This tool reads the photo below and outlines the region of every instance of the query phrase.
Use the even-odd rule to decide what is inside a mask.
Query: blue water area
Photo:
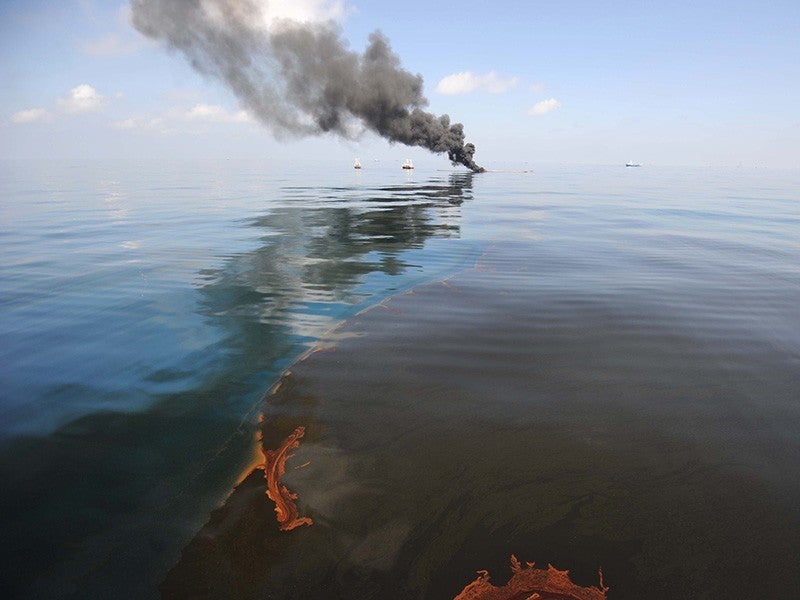
[[[460,269],[476,257],[481,243],[461,238],[461,203],[471,199],[471,175],[462,173],[409,173],[387,168],[381,173],[358,173],[336,166],[315,164],[271,166],[253,162],[90,163],[3,162],[0,172],[2,264],[0,268],[0,456],[4,484],[0,512],[10,539],[4,546],[8,564],[15,565],[11,591],[60,596],[112,593],[139,598],[155,594],[156,583],[186,541],[228,491],[253,453],[254,429],[262,395],[288,365],[342,319],[398,291]]]
[[[783,545],[800,531],[794,520],[800,501],[800,414],[797,403],[800,363],[800,173],[770,170],[544,165],[531,174],[528,165],[487,165],[493,172],[475,175],[433,161],[409,173],[380,162],[354,173],[350,162],[285,164],[264,161],[0,162],[0,477],[5,597],[155,598],[159,582],[253,458],[253,441],[263,396],[283,371],[343,319],[401,292],[460,273],[472,300],[421,314],[413,336],[430,335],[432,343],[419,370],[440,383],[427,397],[431,414],[455,414],[447,386],[479,397],[482,417],[473,438],[460,441],[445,423],[424,436],[415,414],[399,411],[415,442],[401,451],[436,457],[435,440],[446,433],[453,461],[481,435],[496,441],[492,427],[514,417],[515,457],[564,447],[575,462],[592,459],[611,480],[618,466],[620,487],[612,486],[616,527],[640,523],[651,539],[667,539],[639,505],[618,500],[632,489],[660,508],[656,487],[635,488],[657,448],[691,447],[691,464],[713,464],[717,475],[747,472],[747,503],[787,516]],[[514,477],[494,462],[488,446],[481,461],[481,486],[510,493],[521,523],[559,543],[564,560],[581,553],[526,512],[519,491],[533,492],[523,463]],[[348,397],[317,418],[358,430],[370,420],[360,397]],[[614,557],[640,552],[628,575],[658,575],[662,554],[614,547]],[[562,493],[591,496],[597,524],[608,518],[589,474]],[[577,452],[571,435],[586,431],[586,414],[599,423],[592,453]],[[435,551],[425,534],[417,538],[407,560]],[[710,527],[749,518],[730,506]],[[453,536],[486,547],[485,532],[463,530]],[[400,490],[414,498],[424,478],[408,477]],[[689,506],[674,506],[674,522],[688,524]],[[768,588],[782,593],[798,577],[795,572]],[[381,381],[381,356],[370,356],[374,380]],[[456,479],[442,493],[451,495],[467,497]],[[306,496],[324,504],[322,480]],[[551,434],[550,441],[526,433],[522,426]],[[451,565],[473,564],[453,550]],[[482,368],[507,377],[481,379]],[[507,561],[506,549],[498,543],[496,560]],[[688,505],[700,495],[675,494]],[[674,474],[662,465],[652,479]],[[359,365],[342,364],[342,378]],[[326,375],[336,385],[338,365]],[[509,540],[522,530],[510,523]]]

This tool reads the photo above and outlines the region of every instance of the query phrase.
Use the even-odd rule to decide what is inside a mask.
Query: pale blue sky
[[[423,75],[431,110],[464,123],[468,139],[477,145],[479,163],[517,161],[615,164],[632,158],[647,164],[800,167],[800,1],[599,2],[469,1],[458,3],[405,0],[401,2],[343,2],[341,25],[352,49],[363,50],[369,33],[378,28],[387,35],[407,70]],[[182,57],[146,40],[129,25],[126,2],[92,0],[4,1],[0,7],[0,157],[198,157],[343,156],[421,156],[422,150],[407,151],[367,135],[357,143],[330,138],[277,142],[266,129],[244,118],[234,96],[219,84],[197,75]],[[294,0],[312,5],[326,5],[326,0]]]

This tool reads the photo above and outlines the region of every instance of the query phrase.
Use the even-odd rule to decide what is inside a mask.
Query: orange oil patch
[[[515,600],[521,598],[543,600],[606,600],[608,588],[603,585],[602,570],[599,574],[600,582],[598,587],[581,587],[571,581],[567,570],[561,571],[550,565],[545,569],[536,569],[533,563],[527,563],[524,567],[517,558],[511,555],[511,563],[512,577],[506,585],[498,587],[489,582],[489,572],[484,570],[478,571],[478,578],[464,588],[454,600]]]
[[[267,482],[267,495],[275,504],[275,510],[279,527],[283,531],[288,531],[300,526],[313,524],[312,518],[300,517],[295,502],[299,495],[290,491],[281,483],[281,479],[285,473],[285,462],[294,455],[288,453],[298,447],[306,429],[302,426],[295,429],[276,450],[262,450],[265,459],[264,466],[264,475]]]

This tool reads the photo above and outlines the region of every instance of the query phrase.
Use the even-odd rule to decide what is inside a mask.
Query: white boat
[[[361,169],[362,167],[362,165],[359,159],[357,158],[355,158],[354,163],[354,165],[353,165],[355,169]]]
[[[628,161],[625,166],[628,167],[641,167],[641,165],[640,163],[636,163],[632,161]]]
[[[412,159],[406,159],[402,166],[403,169],[414,169],[414,166],[411,160]]]

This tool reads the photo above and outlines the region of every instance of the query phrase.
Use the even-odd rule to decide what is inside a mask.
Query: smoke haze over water
[[[329,132],[352,140],[365,128],[393,142],[422,147],[436,153],[447,153],[450,160],[476,171],[483,170],[473,161],[474,145],[465,144],[463,126],[459,123],[451,124],[448,115],[437,116],[422,109],[429,104],[424,96],[422,77],[401,69],[399,57],[391,51],[387,38],[377,31],[370,35],[368,46],[362,55],[350,50],[333,20],[319,22],[269,17],[269,0],[131,0],[133,24],[143,34],[182,52],[198,72],[224,82],[251,114],[278,136],[306,136]]]

